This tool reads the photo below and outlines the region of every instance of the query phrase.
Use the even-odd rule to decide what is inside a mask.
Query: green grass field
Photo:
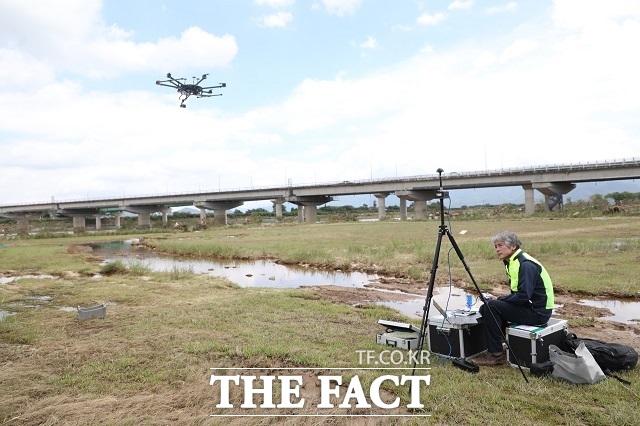
[[[159,250],[184,255],[238,258],[274,258],[291,263],[307,263],[321,267],[346,270],[356,268],[427,281],[435,251],[439,225],[439,221],[402,222],[389,222],[343,223],[252,228],[219,228],[190,235],[187,240],[181,234],[165,237],[149,236],[145,241]],[[640,249],[640,218],[631,217],[622,219],[512,220],[454,222],[447,226],[461,250],[474,276],[479,283],[489,285],[503,279],[504,273],[497,262],[490,238],[498,232],[507,229],[518,233],[525,245],[524,249],[543,263],[552,274],[555,287],[560,291],[615,295],[623,297],[636,297],[640,291],[638,260]],[[454,273],[462,279],[467,276],[454,251],[450,257]],[[445,235],[440,255],[441,266],[447,259],[447,253],[451,246]]]
[[[87,252],[73,248],[79,245],[115,239],[107,234],[67,238],[4,240],[0,253],[0,273],[11,276],[49,274],[55,278],[26,278],[0,286],[0,309],[16,313],[0,321],[0,385],[0,424],[40,425],[239,424],[497,424],[637,425],[638,421],[640,370],[620,374],[633,384],[628,387],[610,378],[594,385],[577,386],[550,378],[530,378],[527,384],[517,370],[508,366],[485,368],[472,375],[432,356],[430,384],[421,389],[422,410],[406,410],[410,395],[405,387],[383,384],[385,399],[401,398],[401,407],[393,410],[337,409],[275,410],[278,414],[376,414],[396,417],[210,417],[209,414],[254,414],[250,409],[217,409],[217,387],[209,385],[212,368],[257,368],[256,374],[277,375],[275,368],[304,368],[301,374],[310,380],[302,391],[310,402],[314,397],[313,378],[320,368],[333,368],[347,380],[356,373],[365,388],[382,372],[366,369],[358,354],[369,350],[378,355],[389,348],[375,344],[379,318],[417,323],[390,309],[373,304],[353,306],[323,300],[312,288],[286,289],[241,288],[223,279],[181,271],[157,272],[101,265]],[[163,251],[201,257],[272,258],[291,263],[302,262],[325,268],[360,269],[426,281],[433,258],[438,229],[438,222],[343,223],[219,228],[190,233],[144,234],[145,242]],[[626,218],[452,222],[451,230],[479,284],[488,287],[503,280],[505,274],[488,241],[495,232],[508,229],[520,234],[526,249],[547,267],[558,291],[617,295],[636,299],[640,293],[640,218]],[[73,307],[107,303],[107,318],[78,322]],[[465,281],[466,273],[455,256],[451,256],[453,275]],[[440,260],[443,276],[450,243],[444,240]],[[409,414],[427,414],[431,417],[400,417]]]

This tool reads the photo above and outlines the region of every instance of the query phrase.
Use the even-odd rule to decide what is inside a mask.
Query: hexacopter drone
[[[204,97],[219,96],[223,95],[219,93],[214,94],[211,89],[223,88],[226,87],[226,83],[221,83],[215,86],[203,87],[199,85],[202,81],[206,79],[208,74],[203,74],[201,79],[196,82],[196,77],[193,77],[193,84],[186,84],[186,78],[173,78],[171,73],[167,73],[168,80],[156,81],[156,85],[176,88],[180,94],[179,98],[181,102],[179,107],[186,108],[185,102],[189,96],[193,95],[199,98]]]

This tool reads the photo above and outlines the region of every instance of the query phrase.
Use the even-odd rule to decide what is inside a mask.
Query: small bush
[[[101,268],[101,274],[109,276],[110,275],[125,275],[138,276],[149,275],[152,271],[149,265],[139,262],[132,263],[128,265],[119,260],[110,262],[105,265]]]
[[[182,268],[174,265],[172,269],[168,273],[170,279],[175,280],[185,279],[191,277],[194,273],[193,267],[189,266],[189,267]]]
[[[118,261],[109,262],[102,267],[100,273],[103,275],[125,275],[128,273],[128,269],[123,262],[118,260]]]

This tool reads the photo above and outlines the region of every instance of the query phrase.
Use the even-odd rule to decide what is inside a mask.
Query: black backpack
[[[629,370],[634,369],[638,361],[638,353],[632,347],[615,343],[609,343],[593,339],[579,338],[571,332],[564,341],[567,347],[574,350],[583,342],[598,364],[605,373],[617,371]]]

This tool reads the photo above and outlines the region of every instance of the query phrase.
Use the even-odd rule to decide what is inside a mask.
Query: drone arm
[[[199,98],[207,97],[218,96],[222,96],[222,94],[215,94],[207,93],[205,94],[200,94],[196,96]]]
[[[220,83],[221,84],[214,86],[204,87],[201,89],[205,90],[210,89],[224,88],[226,87],[226,83]]]
[[[175,88],[179,88],[179,86],[176,82],[172,81],[164,80],[166,81],[156,81],[156,85],[162,86]]]

